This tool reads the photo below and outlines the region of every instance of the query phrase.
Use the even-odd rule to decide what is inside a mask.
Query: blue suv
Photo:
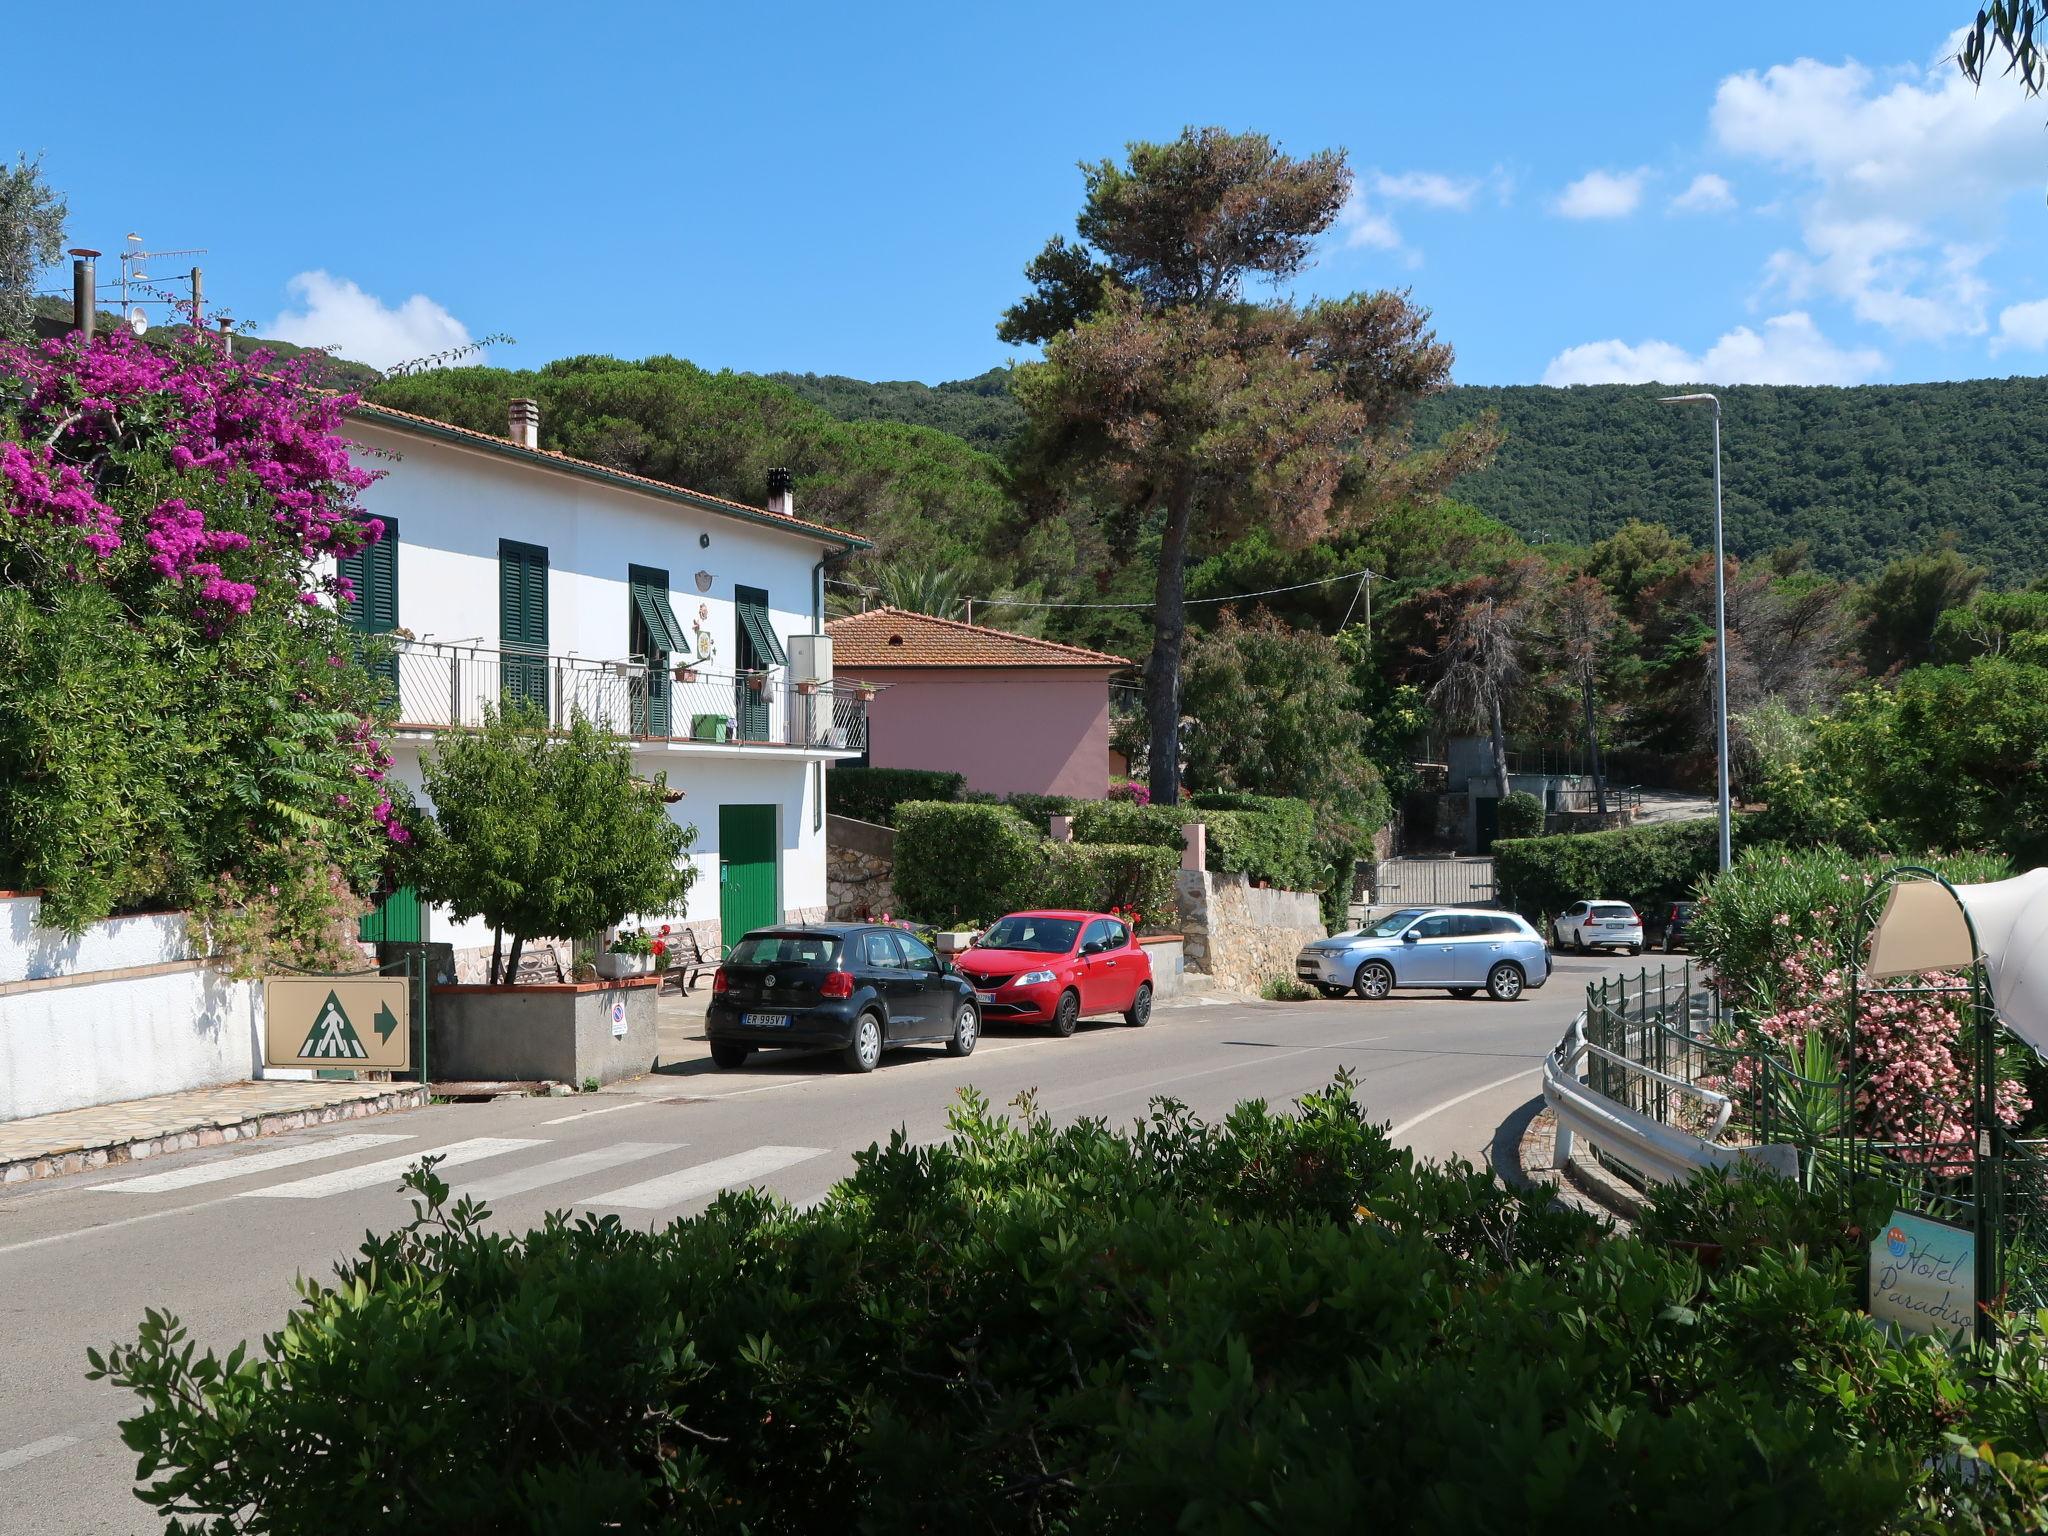
[[[1411,908],[1392,912],[1363,929],[1310,943],[1297,955],[1297,976],[1330,999],[1354,990],[1360,998],[1382,999],[1398,988],[1440,988],[1461,999],[1485,990],[1496,1001],[1515,1001],[1528,989],[1542,986],[1550,976],[1549,950],[1537,931],[1513,912]]]

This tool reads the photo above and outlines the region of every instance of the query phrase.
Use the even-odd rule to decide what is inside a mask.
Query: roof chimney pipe
[[[768,511],[779,516],[793,517],[793,477],[789,468],[769,468],[767,475],[767,486],[768,492],[766,506]]]
[[[540,419],[538,401],[528,398],[511,399],[508,408],[509,437],[516,444],[527,449],[538,450],[539,426]]]
[[[71,248],[68,253],[74,257],[73,270],[74,328],[88,344],[92,341],[96,320],[96,258],[101,252],[85,248]]]

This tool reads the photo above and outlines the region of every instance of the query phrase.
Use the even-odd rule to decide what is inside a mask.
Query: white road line
[[[45,1455],[61,1450],[78,1443],[77,1437],[58,1435],[33,1442],[5,1453],[0,1453],[0,1472],[5,1472]]]
[[[1479,1096],[1524,1080],[1540,1071],[1540,1066],[1530,1066],[1522,1071],[1475,1088],[1444,1101],[1392,1127],[1389,1132],[1389,1140],[1398,1143],[1404,1135],[1418,1125],[1441,1113]]]
[[[521,1138],[475,1138],[436,1148],[427,1148],[400,1156],[269,1187],[241,1192],[239,1197],[310,1199],[359,1190],[376,1184],[393,1183],[422,1157],[431,1153],[443,1159],[435,1171],[546,1144],[544,1140]]]
[[[760,1146],[744,1152],[625,1187],[582,1201],[578,1205],[648,1210],[679,1204],[736,1184],[748,1183],[798,1163],[825,1154],[826,1149],[808,1147]]]
[[[410,1134],[354,1133],[293,1147],[183,1166],[157,1173],[90,1186],[93,1191],[139,1194],[158,1193],[208,1184],[411,1139]]]
[[[553,1126],[572,1122],[598,1115],[643,1107],[647,1104],[661,1102],[652,1098],[620,1103],[574,1113],[561,1117],[540,1122],[541,1126]]]
[[[487,1202],[501,1199],[666,1152],[681,1151],[686,1143],[643,1143],[628,1142],[613,1144],[582,1153],[552,1160],[471,1183],[459,1180],[450,1181],[458,1194],[470,1195]]]

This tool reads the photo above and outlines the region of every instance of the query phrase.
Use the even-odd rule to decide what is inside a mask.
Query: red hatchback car
[[[1150,960],[1127,923],[1110,915],[1081,911],[1029,911],[1003,917],[956,959],[956,971],[974,987],[984,1020],[1049,1023],[1057,1035],[1070,1036],[1082,1016],[1121,1014],[1127,1025],[1146,1025],[1152,1008],[1153,981]]]

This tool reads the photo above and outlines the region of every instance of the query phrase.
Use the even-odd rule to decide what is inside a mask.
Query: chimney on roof
[[[515,444],[528,449],[538,450],[539,424],[540,419],[538,401],[528,398],[519,398],[510,400],[508,409],[509,427],[508,435]]]
[[[767,475],[767,510],[780,516],[793,517],[793,477],[789,468],[769,468]]]
[[[88,343],[93,339],[96,317],[96,257],[100,252],[85,248],[73,248],[67,253],[74,257],[73,268],[74,327]]]

